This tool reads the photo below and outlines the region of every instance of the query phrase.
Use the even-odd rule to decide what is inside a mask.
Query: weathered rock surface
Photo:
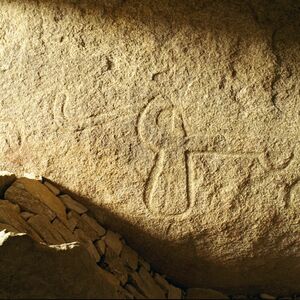
[[[264,288],[274,294],[299,291],[300,213],[300,143],[299,128],[300,97],[299,93],[300,63],[299,0],[226,0],[172,1],[162,0],[40,1],[2,0],[0,4],[0,154],[1,168],[19,174],[25,171],[43,175],[96,204],[90,207],[103,226],[122,234],[126,240],[160,271],[182,284],[227,290]],[[76,226],[76,217],[65,223],[64,206],[53,204],[54,195],[43,204],[52,203],[55,213],[70,230]],[[38,192],[25,185],[26,190],[38,199]]]
[[[99,271],[99,269],[83,247],[75,243],[49,247],[38,243],[34,241],[28,236],[20,234],[15,235],[1,231],[0,234],[0,255],[1,259],[0,270],[0,283],[1,299],[54,299],[52,298],[60,299],[64,298],[71,299],[89,298],[90,299],[118,299],[120,297],[115,288]]]

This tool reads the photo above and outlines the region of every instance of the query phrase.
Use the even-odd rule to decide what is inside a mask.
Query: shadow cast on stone
[[[121,234],[129,245],[148,261],[150,262],[155,271],[166,275],[168,280],[172,283],[184,289],[197,287],[214,289],[231,295],[246,294],[254,296],[265,291],[281,296],[287,296],[299,293],[299,276],[292,277],[286,274],[299,274],[299,270],[300,258],[294,257],[283,257],[279,258],[265,257],[249,257],[243,258],[239,261],[235,261],[228,265],[219,264],[214,261],[209,261],[197,258],[197,262],[192,259],[193,255],[190,255],[188,262],[184,254],[188,251],[197,255],[193,242],[196,236],[189,236],[184,240],[176,241],[172,241],[160,239],[152,234],[141,229],[122,218],[112,211],[100,205],[93,204],[92,200],[78,195],[74,193],[67,188],[47,179],[50,182],[58,187],[62,193],[67,193],[76,200],[89,208],[95,218],[105,227]],[[214,278],[215,283],[211,286],[211,280],[207,278]],[[196,278],[194,282],[187,279],[192,277]],[[170,274],[177,274],[176,278],[168,275]],[[177,254],[182,252],[182,258]],[[176,255],[172,254],[176,248]],[[203,282],[201,285],[195,283]],[[278,273],[273,271],[278,269]],[[201,239],[200,235],[197,239]],[[232,247],[236,247],[233,243]]]
[[[112,1],[106,0],[88,0],[84,1],[80,0],[57,0],[53,1],[47,0],[38,1],[41,15],[49,13],[53,14],[53,20],[59,24],[69,12],[79,14],[82,19],[88,22],[92,20],[102,26],[104,22],[126,26],[127,23],[140,28],[146,27],[153,35],[157,43],[162,45],[168,40],[173,38],[178,30],[188,27],[192,29],[192,31],[201,33],[210,32],[212,37],[225,38],[228,36],[237,36],[242,39],[249,40],[256,42],[261,38],[261,34],[271,40],[275,32],[284,34],[284,38],[293,44],[297,44],[300,40],[300,36],[297,29],[300,21],[300,5],[298,1],[291,0],[287,1],[282,0],[278,1],[265,0],[261,1],[253,0],[244,1],[240,0],[223,1],[191,0],[184,1],[176,0],[172,1],[164,0],[145,0],[141,1],[133,0],[116,0]],[[37,1],[27,0],[26,2],[36,5]],[[18,0],[14,0],[13,3],[18,3]],[[194,45],[185,45],[188,47]]]

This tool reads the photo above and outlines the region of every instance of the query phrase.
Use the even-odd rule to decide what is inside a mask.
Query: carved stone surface
[[[44,176],[88,200],[85,204],[107,227],[119,232],[159,270],[182,284],[229,290],[237,288],[265,287],[279,291],[282,287],[294,292],[299,288],[300,213],[300,97],[299,93],[300,61],[300,19],[299,2],[290,0],[268,1],[192,1],[129,0],[73,1],[14,1],[2,0],[0,7],[0,168],[16,173],[31,172]]]

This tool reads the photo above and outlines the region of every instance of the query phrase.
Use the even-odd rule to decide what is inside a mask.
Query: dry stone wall
[[[0,200],[0,231],[4,230],[13,233],[26,233],[36,242],[48,245],[62,245],[77,242],[81,243],[98,266],[98,272],[116,291],[122,297],[129,299],[182,299],[184,295],[182,290],[172,285],[162,276],[152,271],[149,264],[145,261],[132,249],[128,246],[120,235],[112,231],[104,229],[94,218],[90,216],[87,208],[66,194],[61,194],[60,190],[48,181],[43,182],[25,177],[16,179],[12,174],[2,177],[4,183],[13,183],[9,186],[5,185],[4,200]]]
[[[299,82],[300,74],[300,5],[298,0],[144,0],[40,0],[0,0],[0,168],[20,175],[27,171],[41,174],[93,203],[89,208],[100,223],[125,237],[159,272],[168,274],[174,281],[185,286],[202,286],[232,292],[238,290],[269,290],[277,294],[299,292],[299,262],[300,240],[299,218],[300,190]],[[55,219],[56,227],[67,226],[68,217],[76,221],[79,214],[65,215],[61,203],[46,198],[33,212]],[[30,224],[36,231],[47,223],[44,217],[32,217]],[[81,236],[87,223],[82,217],[76,235]],[[61,237],[48,233],[56,242]],[[96,230],[89,238],[100,237]],[[46,206],[51,202],[51,212]]]
[[[7,172],[2,172],[0,176],[0,188],[3,193],[0,200],[0,253],[1,257],[0,276],[0,297],[4,299],[48,298],[145,299],[232,299],[241,300],[288,299],[283,297],[275,297],[266,293],[243,295],[236,294],[228,296],[216,290],[190,287],[186,289],[179,288],[172,284],[163,276],[153,270],[149,264],[131,248],[119,234],[103,227],[91,216],[87,207],[75,200],[68,194],[62,192],[52,183],[41,177],[37,179],[29,173],[26,177],[18,178]]]

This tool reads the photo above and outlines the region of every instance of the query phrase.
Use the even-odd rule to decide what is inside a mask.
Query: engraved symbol
[[[123,122],[125,121],[130,122],[139,112],[141,105],[130,105],[122,106],[106,112],[98,112],[86,113],[87,109],[83,109],[83,103],[78,104],[68,93],[69,92],[65,92],[57,95],[54,102],[52,111],[53,119],[55,123],[58,127],[68,128],[79,128],[82,130],[87,128],[96,127],[102,125],[109,124],[113,122]]]
[[[138,131],[139,137],[144,145],[155,153],[155,161],[145,185],[144,198],[144,202],[149,211],[157,215],[164,216],[187,216],[191,211],[195,204],[194,187],[194,174],[192,156],[195,153],[211,157],[217,156],[227,158],[244,157],[258,161],[264,170],[268,171],[273,170],[275,171],[286,168],[294,156],[290,154],[282,160],[280,156],[277,164],[275,159],[270,162],[269,152],[266,150],[266,146],[258,139],[249,144],[251,150],[241,148],[241,151],[232,151],[236,148],[235,140],[231,145],[226,142],[222,136],[208,137],[193,135],[188,135],[186,128],[186,121],[181,111],[169,101],[161,97],[158,97],[148,103],[148,104],[139,116],[138,125]]]
[[[68,100],[68,98],[66,94],[64,92],[63,94],[59,94],[57,95],[54,103],[53,112],[54,120],[57,125],[60,126],[64,125],[65,121],[69,120],[70,116],[68,115],[66,107]]]
[[[293,184],[290,189],[289,193],[288,194],[289,197],[288,202],[285,203],[286,206],[292,205],[298,209],[299,211],[300,197],[300,179],[298,178]]]
[[[185,149],[186,133],[182,115],[169,103],[159,98],[149,103],[149,104],[140,116],[138,128],[140,137],[144,144],[156,154],[155,163],[150,173],[146,186],[144,197],[144,202],[148,209],[154,213],[165,215],[180,215],[188,211],[194,204],[193,196],[191,193],[191,178],[189,152]]]
[[[299,173],[300,167],[300,142],[296,143],[293,151],[293,155],[289,163],[281,170],[276,174],[276,179],[281,186],[281,190],[279,195],[283,200],[283,204],[285,208],[294,207],[299,209],[300,193],[300,171]]]

